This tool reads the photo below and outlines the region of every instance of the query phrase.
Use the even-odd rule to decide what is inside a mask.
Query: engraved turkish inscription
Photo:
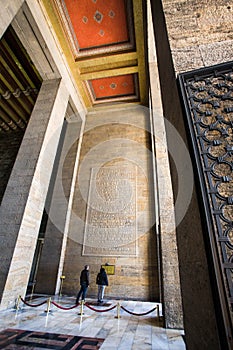
[[[96,256],[135,256],[137,253],[137,236],[136,213],[136,181],[137,179],[136,166],[131,166],[118,167],[114,166],[97,168],[92,168],[91,175],[84,235],[83,250],[83,255]]]

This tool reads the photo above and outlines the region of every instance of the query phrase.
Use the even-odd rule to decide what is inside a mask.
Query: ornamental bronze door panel
[[[178,79],[185,109],[187,127],[192,146],[194,163],[194,168],[197,174],[199,182],[205,227],[205,242],[207,242],[207,254],[215,298],[215,306],[221,316],[218,320],[221,327],[224,331],[230,348],[232,344],[233,313],[233,62],[228,63],[180,74]]]

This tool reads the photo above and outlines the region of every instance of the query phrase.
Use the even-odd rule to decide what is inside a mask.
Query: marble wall
[[[64,283],[64,293],[75,294],[79,287],[79,278],[80,272],[85,264],[90,264],[90,281],[89,296],[95,296],[97,292],[95,280],[101,264],[109,263],[115,266],[115,275],[109,275],[109,286],[106,291],[106,297],[117,297],[123,299],[134,298],[142,300],[158,300],[159,296],[156,237],[153,227],[155,223],[153,197],[152,157],[150,145],[151,137],[149,129],[148,110],[141,107],[127,108],[109,110],[87,115],[85,129],[83,137],[78,174],[76,184],[63,273],[66,277]]]
[[[232,50],[233,52],[233,7],[231,1],[219,0],[221,1],[212,0],[196,1],[162,0],[165,19],[167,27],[170,46],[174,64],[175,71],[179,73],[199,68],[203,66],[209,66],[233,60]]]

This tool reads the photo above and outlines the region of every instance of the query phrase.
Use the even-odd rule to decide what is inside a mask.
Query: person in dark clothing
[[[102,266],[100,269],[100,272],[97,274],[96,283],[98,286],[98,302],[101,303],[103,302],[104,293],[106,285],[107,287],[108,285],[108,279],[107,274],[104,268]]]
[[[85,301],[87,291],[89,284],[89,266],[87,265],[86,264],[84,268],[81,272],[80,277],[80,285],[81,287],[77,295],[76,302],[77,305],[79,302],[80,297],[82,296],[82,300]]]

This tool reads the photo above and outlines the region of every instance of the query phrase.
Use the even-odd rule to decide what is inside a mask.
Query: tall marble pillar
[[[69,95],[63,81],[59,79],[43,81],[42,86],[35,105],[20,148],[4,195],[0,209],[0,235],[1,257],[0,282],[0,291],[1,309],[9,307],[13,305],[15,300],[19,295],[24,296],[26,291],[38,235],[40,225],[53,166],[62,127],[68,102]]]
[[[154,39],[149,1],[148,2],[148,17],[150,18],[148,28],[149,67],[151,95],[151,106],[152,112],[151,127],[154,138],[154,145],[156,157],[155,160],[155,165],[157,192],[159,227],[160,265],[161,282],[163,311],[164,317],[164,324],[166,328],[183,328],[183,315],[181,295],[180,280],[179,266],[176,233],[175,210],[170,168],[169,159],[169,151],[167,143],[167,130],[169,126],[164,118],[157,61],[157,58]]]

